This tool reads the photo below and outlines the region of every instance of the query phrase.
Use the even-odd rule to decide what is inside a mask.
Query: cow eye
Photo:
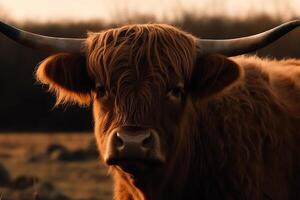
[[[104,98],[102,97],[106,96],[107,92],[106,88],[105,87],[105,86],[100,85],[102,86],[97,86],[96,88],[96,92],[97,98]]]
[[[171,89],[170,89],[167,95],[170,99],[175,100],[181,100],[184,94],[184,91],[182,87],[175,87]]]

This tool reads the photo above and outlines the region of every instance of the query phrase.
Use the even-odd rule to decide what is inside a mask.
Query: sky
[[[72,21],[83,21],[93,19],[107,21],[117,21],[123,18],[121,16],[135,16],[136,13],[142,14],[153,15],[159,20],[172,20],[181,17],[183,10],[190,11],[199,15],[227,15],[231,17],[246,17],[250,15],[265,13],[272,15],[278,15],[278,13],[285,18],[290,18],[292,14],[296,14],[300,17],[300,0],[0,0],[0,19],[7,17],[20,22],[25,21],[30,21],[41,22],[67,20]]]

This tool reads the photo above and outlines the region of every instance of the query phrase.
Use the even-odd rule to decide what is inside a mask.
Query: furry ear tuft
[[[197,59],[195,65],[190,86],[191,88],[192,95],[198,97],[205,97],[213,95],[221,92],[227,88],[233,85],[239,79],[242,74],[242,70],[238,64],[226,57],[221,55],[208,55]]]
[[[40,82],[49,86],[49,90],[55,93],[57,100],[56,105],[60,104],[69,103],[76,103],[80,105],[89,105],[91,101],[91,92],[94,86],[94,83],[88,74],[86,64],[86,60],[84,56],[73,54],[62,53],[51,56],[42,61],[39,66],[36,72],[36,79]]]

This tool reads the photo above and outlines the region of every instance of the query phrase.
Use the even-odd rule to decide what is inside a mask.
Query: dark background
[[[92,113],[90,108],[80,108],[76,106],[59,106],[54,109],[55,100],[54,96],[46,92],[48,87],[37,84],[34,77],[34,72],[40,61],[47,57],[47,54],[26,48],[17,44],[0,34],[0,132],[46,132],[91,131],[93,122],[92,119]],[[181,20],[173,23],[174,25],[203,38],[221,39],[245,36],[264,31],[280,24],[283,20],[266,16],[258,16],[250,18],[246,20],[236,20],[225,18],[216,17],[204,18],[197,17],[187,13]],[[99,31],[107,28],[119,26],[123,24],[105,24],[100,21],[93,21],[82,23],[54,23],[40,24],[26,23],[21,25],[11,22],[14,25],[31,32],[52,36],[65,37],[85,37],[87,31]],[[295,30],[264,49],[253,53],[260,56],[276,58],[282,58],[293,57],[300,58],[300,30]],[[153,22],[154,18],[147,16],[136,16],[134,22],[139,23]],[[130,19],[125,23],[132,23]]]

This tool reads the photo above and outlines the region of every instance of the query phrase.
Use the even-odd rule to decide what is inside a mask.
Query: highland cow
[[[300,60],[293,59],[279,60],[264,59],[254,56],[240,55],[259,49],[300,25],[300,21],[293,21],[263,33],[249,37],[227,40],[205,40],[197,38],[172,26],[160,24],[129,25],[96,33],[90,33],[86,39],[54,38],[32,34],[1,23],[0,31],[16,41],[30,47],[51,51],[57,53],[41,62],[36,72],[37,79],[50,87],[57,97],[57,103],[66,103],[75,102],[81,105],[93,104],[95,135],[103,162],[107,164],[114,179],[114,200],[173,200],[188,199],[215,200],[219,199],[226,200],[300,199]]]

